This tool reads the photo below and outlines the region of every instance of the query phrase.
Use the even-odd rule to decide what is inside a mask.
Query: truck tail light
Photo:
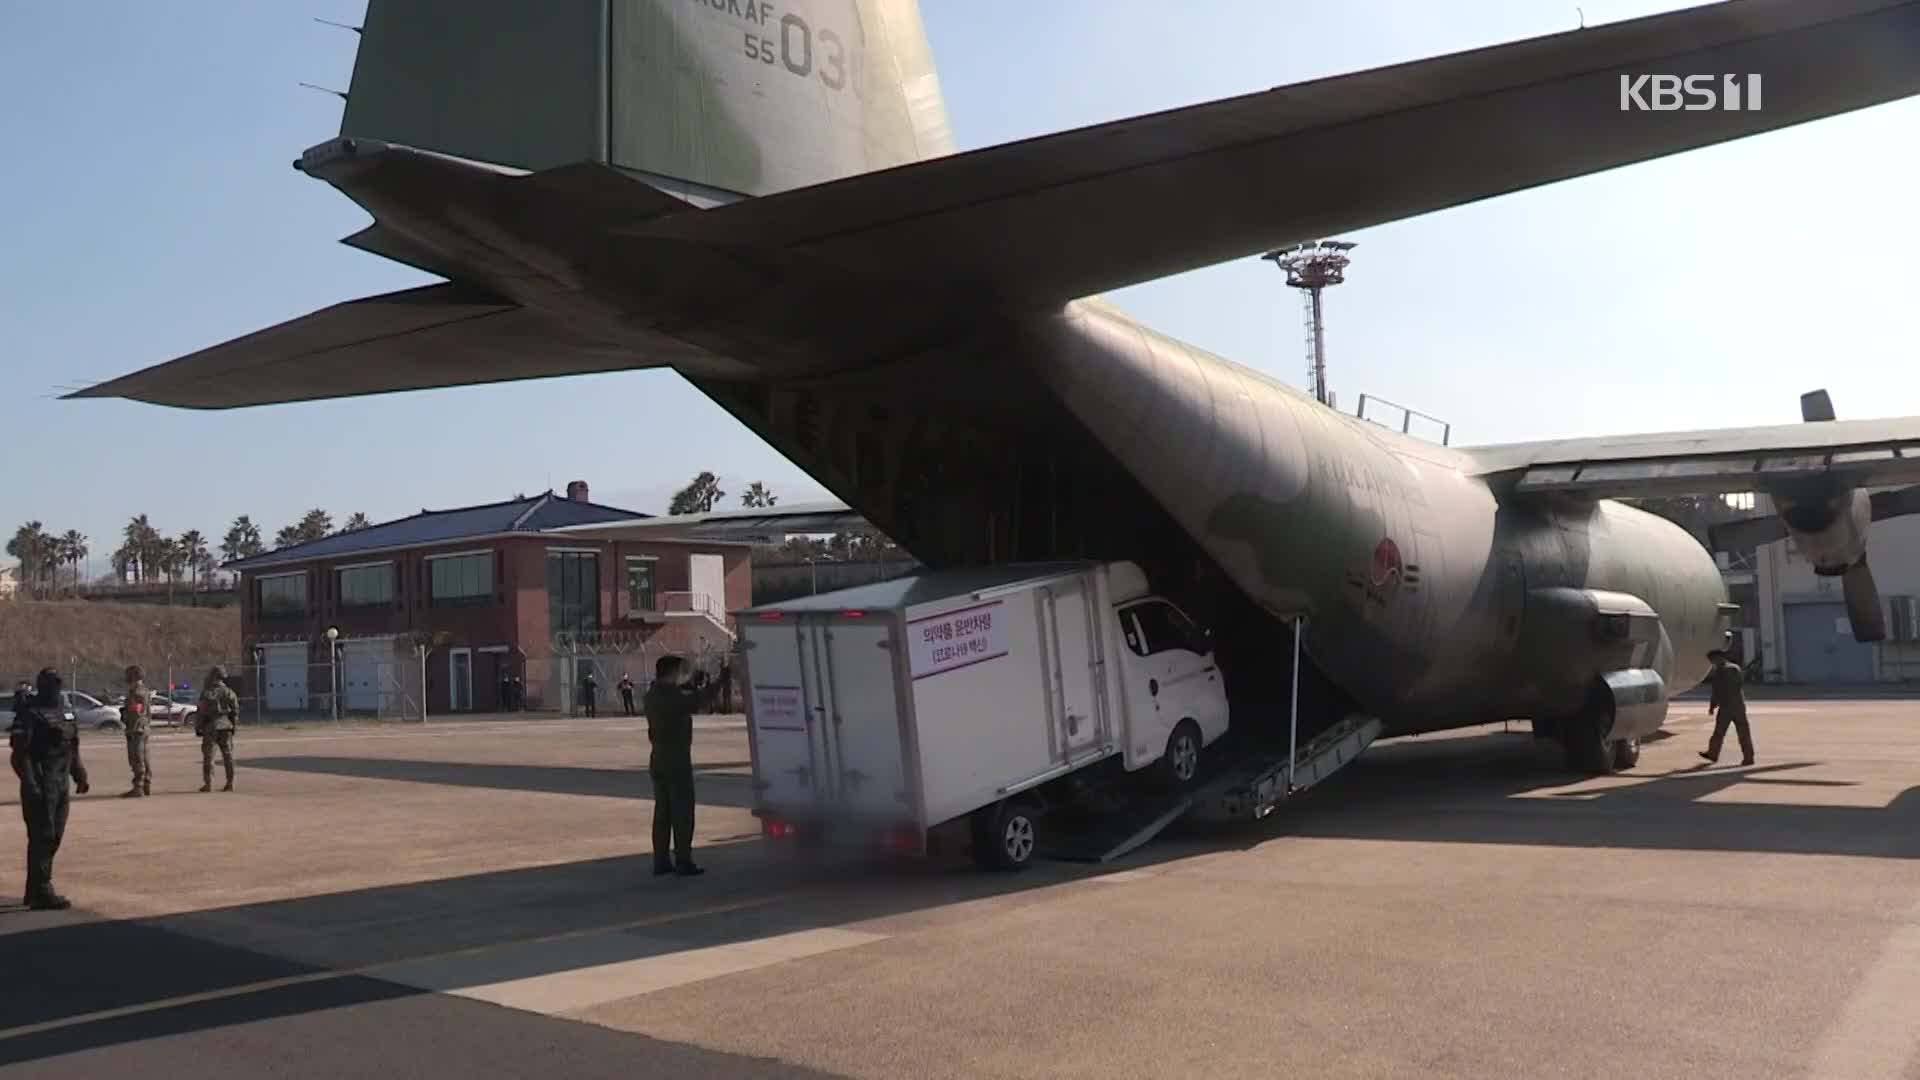
[[[889,830],[886,836],[886,846],[889,851],[900,854],[918,854],[922,849],[922,836],[918,827],[911,824],[896,826]]]
[[[768,838],[790,838],[796,836],[798,832],[798,828],[794,823],[775,818],[768,818],[763,820],[763,831]]]

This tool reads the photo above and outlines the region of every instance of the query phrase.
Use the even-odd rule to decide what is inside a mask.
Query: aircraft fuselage
[[[1307,617],[1306,651],[1321,671],[1397,735],[1522,717],[1550,719],[1579,709],[1602,673],[1630,665],[1658,671],[1669,694],[1692,688],[1708,673],[1707,651],[1722,641],[1723,581],[1710,555],[1678,525],[1620,503],[1588,499],[1502,496],[1469,471],[1464,456],[1348,417],[1260,374],[1143,328],[1099,301],[1076,304],[1035,334],[1033,357],[1068,408],[1247,594],[1274,615]],[[1639,656],[1593,633],[1590,612],[1569,600],[1580,593],[1636,596],[1658,615],[1660,633]]]

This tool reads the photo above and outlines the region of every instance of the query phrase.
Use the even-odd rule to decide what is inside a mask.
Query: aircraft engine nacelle
[[[1530,589],[1527,600],[1528,665],[1537,672],[1550,673],[1540,684],[1541,704],[1549,715],[1569,715],[1589,706],[1601,685],[1609,693],[1622,736],[1647,734],[1663,721],[1666,709],[1664,678],[1659,672],[1670,668],[1673,648],[1656,612],[1639,597],[1619,592],[1565,587]]]
[[[1856,489],[1847,489],[1823,498],[1783,501],[1779,514],[1794,543],[1818,575],[1839,577],[1864,557],[1871,518],[1871,502],[1867,493]]]

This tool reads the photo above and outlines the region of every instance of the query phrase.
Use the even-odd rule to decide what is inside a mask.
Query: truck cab
[[[1119,655],[1132,739],[1123,749],[1126,770],[1132,771],[1158,763],[1176,783],[1191,779],[1198,751],[1226,734],[1229,724],[1227,701],[1210,636],[1171,601],[1157,596],[1145,596],[1114,605],[1124,647]],[[1190,725],[1197,742],[1185,747],[1176,736],[1184,724]]]

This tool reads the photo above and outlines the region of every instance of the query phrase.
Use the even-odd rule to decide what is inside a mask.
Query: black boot
[[[705,873],[704,868],[697,866],[690,859],[678,862],[673,871],[676,876],[687,877],[698,876]]]
[[[662,876],[670,874],[674,872],[674,866],[672,862],[666,860],[656,859],[653,866],[653,874],[656,876]]]
[[[68,899],[54,892],[48,887],[27,898],[27,906],[32,910],[66,910],[72,906]]]

